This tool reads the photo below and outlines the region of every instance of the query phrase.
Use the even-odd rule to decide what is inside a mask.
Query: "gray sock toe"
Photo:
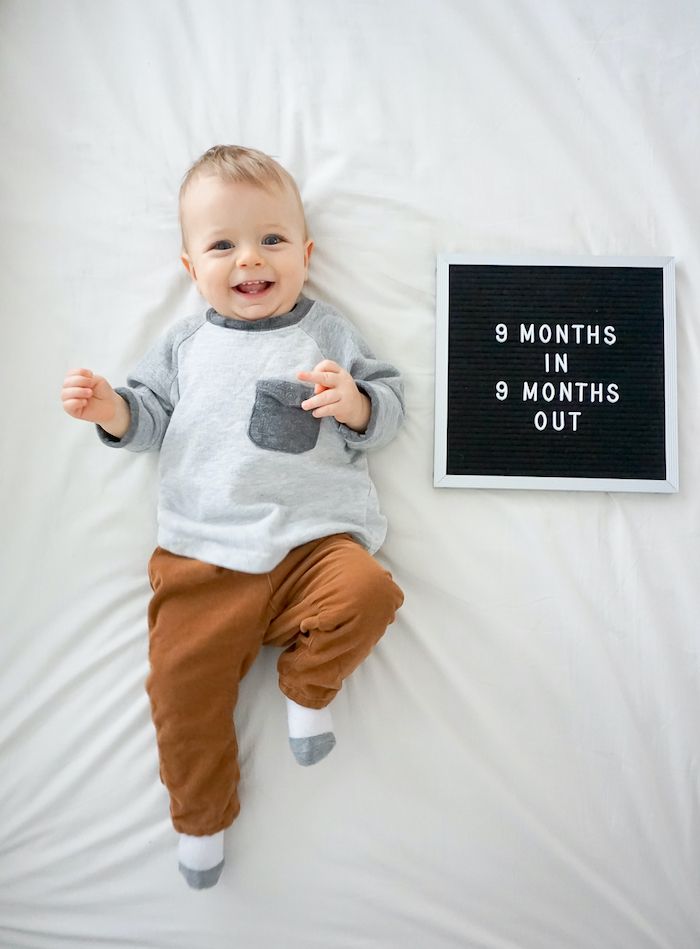
[[[179,869],[190,887],[196,889],[204,889],[212,887],[218,882],[224,865],[223,859],[217,866],[206,870],[194,870],[184,865],[180,862]]]
[[[307,766],[315,764],[327,756],[335,746],[336,740],[333,732],[326,732],[319,735],[302,738],[289,738],[289,743],[295,758],[300,765]]]

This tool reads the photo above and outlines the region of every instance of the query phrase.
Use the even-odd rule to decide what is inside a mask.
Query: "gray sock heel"
[[[326,732],[319,735],[301,738],[289,738],[289,743],[293,754],[298,763],[303,766],[313,765],[327,756],[333,749],[336,743],[334,732]]]
[[[217,866],[204,870],[195,870],[185,866],[180,861],[179,869],[190,887],[199,890],[213,887],[218,881],[224,866],[223,859]]]

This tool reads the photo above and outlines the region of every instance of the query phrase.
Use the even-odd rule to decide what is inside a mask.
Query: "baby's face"
[[[186,249],[182,261],[208,304],[224,317],[257,320],[289,312],[295,304],[306,280],[313,242],[304,238],[303,216],[294,195],[289,188],[263,188],[251,184],[228,181],[209,175],[194,178],[184,196],[181,211]]]

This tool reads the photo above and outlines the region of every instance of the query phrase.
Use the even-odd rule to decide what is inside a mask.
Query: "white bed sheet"
[[[3,627],[0,642],[0,946],[4,949],[457,949],[695,949],[700,943],[700,828],[698,820],[699,604],[700,193],[698,188],[700,7],[684,0],[493,0],[267,1],[4,0],[0,12],[3,383]],[[289,754],[272,653],[263,653],[246,680],[237,712],[242,764],[242,814],[227,836],[227,870],[215,890],[190,892],[179,877],[147,700],[146,562],[155,541],[155,459],[105,451],[89,428],[64,415],[57,396],[66,369],[85,364],[118,383],[162,328],[201,305],[179,263],[175,195],[188,162],[216,141],[253,145],[276,155],[299,180],[316,246],[308,291],[344,309],[378,352],[402,367],[409,413],[398,440],[372,456],[371,467],[391,527],[380,557],[406,591],[406,605],[373,656],[352,677],[334,704],[338,749],[316,769],[299,769]],[[440,490],[432,488],[435,258],[438,252],[673,255],[677,260],[680,492],[676,495]]]

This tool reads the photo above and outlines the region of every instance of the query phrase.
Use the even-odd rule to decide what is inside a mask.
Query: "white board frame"
[[[455,488],[629,492],[674,493],[679,491],[678,452],[676,328],[675,295],[675,257],[647,257],[589,256],[488,255],[444,253],[437,256],[436,306],[434,487]],[[578,478],[454,475],[447,475],[447,422],[449,323],[449,271],[450,265],[481,265],[593,267],[649,267],[662,269],[663,273],[665,407],[665,438],[666,480]]]

